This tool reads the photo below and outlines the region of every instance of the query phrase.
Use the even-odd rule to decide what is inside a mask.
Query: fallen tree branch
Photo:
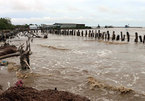
[[[0,55],[0,60],[3,59],[11,57],[18,56],[20,55],[20,52],[16,52],[16,53],[9,54],[1,56]]]
[[[29,68],[30,70],[31,68],[27,61],[25,60],[23,60]]]

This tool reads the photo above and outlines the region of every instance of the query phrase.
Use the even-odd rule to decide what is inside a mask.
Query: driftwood
[[[23,44],[19,47],[20,55],[20,59],[21,69],[23,70],[30,69],[30,63],[29,56],[31,53],[30,43],[30,39],[29,37],[27,42],[26,40],[26,48],[24,51],[23,47],[24,49],[24,44]]]
[[[20,55],[20,52],[16,52],[16,53],[7,54],[7,55],[0,56],[0,60],[3,59],[11,57],[18,56]]]

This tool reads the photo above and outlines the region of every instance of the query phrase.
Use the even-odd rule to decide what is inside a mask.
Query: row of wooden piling
[[[81,30],[83,31],[77,30],[70,30],[62,29],[60,30],[49,30],[49,33],[53,34],[62,35],[71,35],[75,36],[88,37],[94,38],[100,40],[111,41],[109,40],[116,41],[125,41],[130,42],[130,33],[128,32],[125,33],[127,34],[123,34],[123,32],[120,32],[120,35],[116,35],[114,30],[111,37],[111,35],[109,31],[105,32],[100,33],[102,32],[99,30]],[[135,41],[136,43],[139,42],[145,43],[145,34],[143,37],[136,32],[135,35],[134,43]]]
[[[81,30],[77,29],[79,30],[71,29],[47,29],[45,30],[28,30],[23,32],[31,33],[32,34],[41,32],[42,33],[48,33],[60,35],[69,35],[76,36],[87,37],[94,38],[99,40],[112,41],[125,41],[130,42],[130,33],[128,32],[127,31],[124,35],[123,32],[120,32],[120,34],[116,35],[114,30],[112,34],[111,35],[109,31],[103,32],[102,32],[99,30]],[[136,32],[135,35],[135,37],[134,42],[139,43],[137,42],[145,43],[145,34],[143,37]],[[19,31],[12,31],[6,34],[2,34],[1,33],[0,39],[3,40],[4,38],[5,37],[13,36],[17,34],[15,33],[19,33]],[[5,36],[3,35],[7,35]]]

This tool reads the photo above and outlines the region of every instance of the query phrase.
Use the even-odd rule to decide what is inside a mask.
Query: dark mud
[[[84,97],[78,96],[80,95],[75,95],[71,93],[63,91],[58,91],[57,89],[53,90],[48,89],[48,90],[39,91],[31,87],[11,87],[0,95],[0,101],[90,101],[90,100]]]
[[[4,47],[0,47],[0,56],[1,56],[13,53],[17,52],[17,47],[13,46],[2,46]]]

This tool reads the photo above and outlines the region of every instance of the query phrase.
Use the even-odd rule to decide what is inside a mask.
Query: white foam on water
[[[104,57],[109,55],[113,52],[109,50],[99,50],[98,49],[97,54],[99,57]]]
[[[72,50],[72,53],[82,55],[86,54],[88,52],[84,51],[80,50],[81,51],[77,50]]]
[[[103,98],[100,98],[96,99],[96,101],[114,101],[111,99]]]

